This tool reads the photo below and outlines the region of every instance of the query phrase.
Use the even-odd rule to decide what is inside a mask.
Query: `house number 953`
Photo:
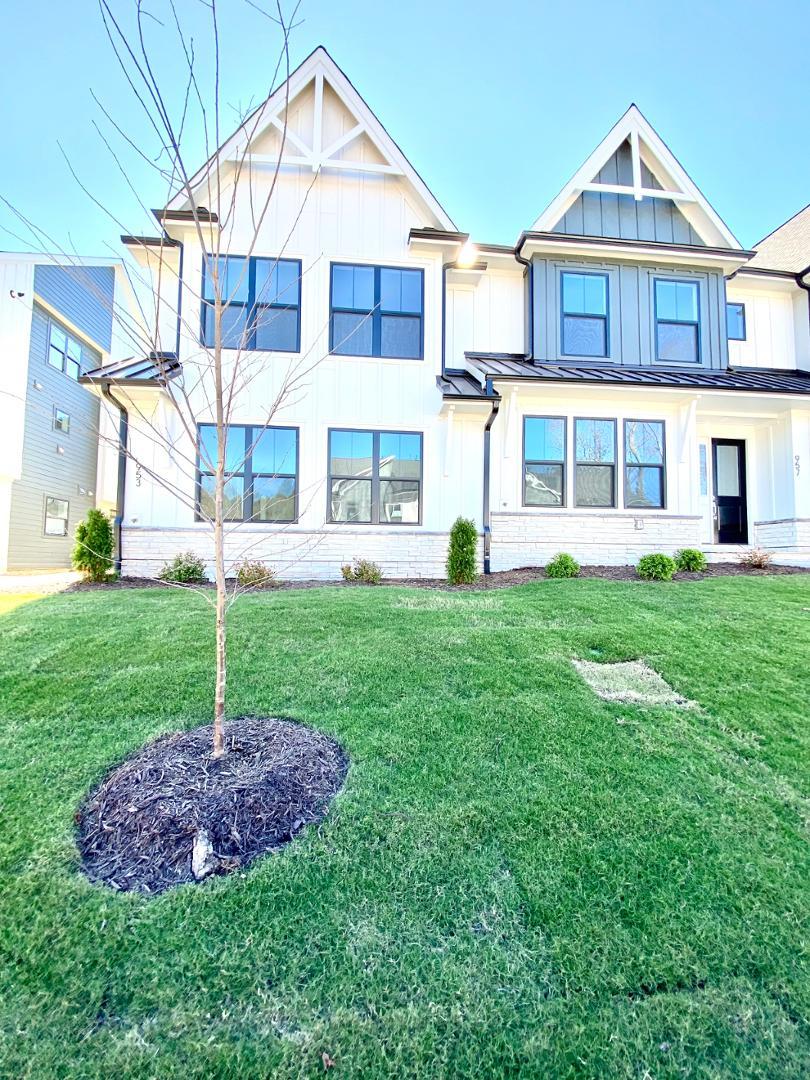
[[[795,473],[797,477],[800,475],[800,454],[795,454],[794,461]]]

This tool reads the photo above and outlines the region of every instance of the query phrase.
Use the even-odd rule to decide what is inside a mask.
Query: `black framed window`
[[[727,336],[729,340],[737,340],[741,341],[746,340],[746,324],[745,307],[744,303],[734,302],[728,302],[726,306],[727,320]]]
[[[593,507],[610,508],[616,506],[616,421],[611,419],[576,418],[575,423],[575,497],[577,507]]]
[[[655,279],[656,356],[658,360],[676,363],[698,363],[700,358],[699,286],[697,282],[662,279]]]
[[[46,496],[44,512],[44,536],[49,537],[63,537],[68,536],[69,504],[67,500]]]
[[[377,524],[421,524],[422,450],[422,433],[331,429],[329,433],[329,521]]]
[[[627,508],[663,508],[665,504],[665,423],[660,421],[626,420],[624,426],[625,462],[625,481],[624,501]]]
[[[53,421],[53,429],[62,433],[68,434],[70,430],[70,417],[68,413],[54,406]]]
[[[565,499],[566,419],[559,417],[528,417],[524,418],[523,448],[524,470],[523,501],[524,506],[564,506]]]
[[[563,271],[561,277],[562,353],[568,355],[602,357],[608,356],[608,275],[600,273]]]
[[[49,342],[47,358],[49,365],[63,372],[73,379],[77,381],[81,373],[82,345],[54,322],[50,322],[49,329]]]
[[[298,428],[289,427],[264,427],[260,425],[230,425],[226,431],[225,476],[225,516],[227,520],[277,523],[297,521]],[[199,429],[197,496],[198,517],[214,517],[214,476],[217,458],[217,433],[215,424],[200,424]]]
[[[423,359],[423,271],[419,269],[402,269],[390,267],[341,264],[331,265],[330,306],[330,350],[333,354],[408,359]]]
[[[222,312],[222,348],[294,352],[300,352],[301,276],[301,260],[235,256],[220,256],[217,262],[221,300],[228,305]],[[213,255],[203,259],[203,297],[201,321],[201,343],[208,347],[214,347],[214,289],[210,271]]]

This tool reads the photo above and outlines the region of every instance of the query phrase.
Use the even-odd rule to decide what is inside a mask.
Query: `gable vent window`
[[[624,425],[625,445],[625,506],[629,508],[663,508],[665,504],[665,424],[661,421],[626,420]]]
[[[608,357],[608,275],[587,272],[575,273],[566,271],[561,274],[562,294],[562,352],[566,355],[577,356]]]
[[[70,418],[69,414],[58,408],[55,408],[53,418],[53,429],[62,433],[68,434],[70,430]]]
[[[616,421],[611,419],[576,418],[575,422],[576,480],[576,506],[610,508],[616,506]]]
[[[404,359],[423,359],[423,271],[419,269],[403,269],[375,266],[332,264],[331,271],[330,350],[333,354]]]
[[[727,335],[729,340],[733,340],[742,341],[746,340],[746,328],[745,305],[742,303],[730,302],[726,304],[727,318]]]
[[[292,522],[297,519],[298,428],[230,425],[226,432],[224,511],[227,521]],[[212,518],[214,514],[215,488],[215,472],[217,460],[217,430],[215,424],[200,424],[197,484],[197,519]]]
[[[297,260],[235,256],[220,256],[217,262],[217,273],[221,300],[224,306],[221,319],[222,348],[229,349],[265,350],[295,353],[300,351],[300,302],[301,262]],[[203,297],[201,323],[201,344],[213,349],[215,342],[214,286],[211,269],[215,257],[209,256],[203,259]]]
[[[67,500],[50,497],[46,497],[45,502],[44,535],[50,537],[64,537],[68,535],[69,504]]]
[[[699,332],[699,285],[695,282],[656,279],[655,284],[656,353],[657,360],[675,363],[697,363],[700,359]]]
[[[82,351],[80,343],[74,339],[56,324],[51,321],[49,331],[48,363],[53,367],[63,372],[73,379],[78,380],[81,370]]]

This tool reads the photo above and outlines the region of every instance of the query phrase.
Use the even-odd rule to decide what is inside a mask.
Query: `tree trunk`
[[[224,723],[227,667],[226,667],[226,590],[224,548],[224,500],[226,445],[227,434],[224,422],[222,379],[221,327],[222,307],[219,294],[220,282],[218,276],[216,282],[214,368],[216,390],[217,464],[215,479],[215,503],[214,526],[216,602],[216,674],[213,735],[213,758],[219,758],[224,752]]]

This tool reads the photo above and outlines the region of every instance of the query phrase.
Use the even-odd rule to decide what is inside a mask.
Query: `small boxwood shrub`
[[[677,568],[675,560],[670,556],[663,553],[652,553],[642,557],[639,561],[637,568],[637,575],[644,580],[671,581]]]
[[[158,575],[159,580],[177,584],[202,584],[208,581],[203,560],[191,551],[177,554],[171,561],[166,563]]]
[[[341,567],[341,572],[344,580],[351,582],[357,582],[369,585],[377,585],[381,582],[382,574],[379,566],[372,561],[361,558],[355,560],[353,565],[346,564]]]
[[[246,558],[236,568],[236,578],[238,586],[243,588],[270,587],[278,584],[274,570],[260,560],[250,560]]]
[[[476,560],[478,537],[476,526],[472,520],[458,517],[451,528],[446,567],[448,581],[454,585],[474,583],[477,575]]]
[[[704,553],[696,549],[682,549],[676,553],[675,557],[678,571],[687,572],[704,572],[707,568],[707,561]]]
[[[109,579],[109,574],[113,564],[113,531],[109,518],[98,509],[90,509],[85,520],[78,524],[75,534],[75,545],[72,555],[72,563],[74,568],[83,572],[87,580],[95,582],[102,582]]]
[[[545,567],[546,576],[550,578],[570,578],[578,576],[580,572],[580,565],[570,554],[562,552],[554,557]]]

